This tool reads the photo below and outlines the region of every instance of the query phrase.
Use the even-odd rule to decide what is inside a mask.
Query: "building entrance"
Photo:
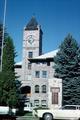
[[[25,95],[30,94],[31,94],[31,87],[29,86],[24,86],[22,87],[21,88],[21,94],[27,94]]]

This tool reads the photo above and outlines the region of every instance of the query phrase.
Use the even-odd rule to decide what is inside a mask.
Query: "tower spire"
[[[31,19],[29,22],[26,26],[25,30],[37,30],[38,28],[38,23],[35,17],[33,15]]]

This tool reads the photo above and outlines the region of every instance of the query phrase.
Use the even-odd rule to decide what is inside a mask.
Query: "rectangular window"
[[[40,71],[35,71],[35,76],[36,78],[40,78]]]
[[[42,78],[47,78],[47,71],[42,71]]]
[[[58,93],[52,92],[52,104],[58,104]]]
[[[29,58],[32,58],[33,56],[33,52],[29,52],[28,55]]]
[[[34,100],[34,106],[39,106],[39,100]]]
[[[46,107],[47,105],[46,104],[46,100],[41,100],[41,106]]]
[[[35,85],[35,93],[39,93],[39,85]]]
[[[47,66],[50,66],[50,62],[47,62]]]
[[[46,93],[46,85],[42,85],[42,93]]]
[[[31,70],[31,63],[28,63],[28,69]]]

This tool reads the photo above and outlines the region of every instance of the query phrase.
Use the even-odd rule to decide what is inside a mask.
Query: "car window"
[[[76,110],[76,106],[65,106],[61,109],[67,109],[72,110]]]

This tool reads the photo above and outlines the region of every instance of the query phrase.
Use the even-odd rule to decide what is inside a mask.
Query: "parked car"
[[[12,109],[8,106],[0,106],[0,115],[12,115]]]
[[[61,108],[59,109],[37,109],[33,111],[33,115],[39,117],[39,118],[43,118],[43,120],[48,120],[59,119],[63,120],[61,119],[69,119],[73,120],[71,119],[76,120],[80,120],[80,105],[66,105]]]
[[[31,103],[29,102],[25,102],[24,105],[24,111],[27,112],[32,112],[33,109]]]

